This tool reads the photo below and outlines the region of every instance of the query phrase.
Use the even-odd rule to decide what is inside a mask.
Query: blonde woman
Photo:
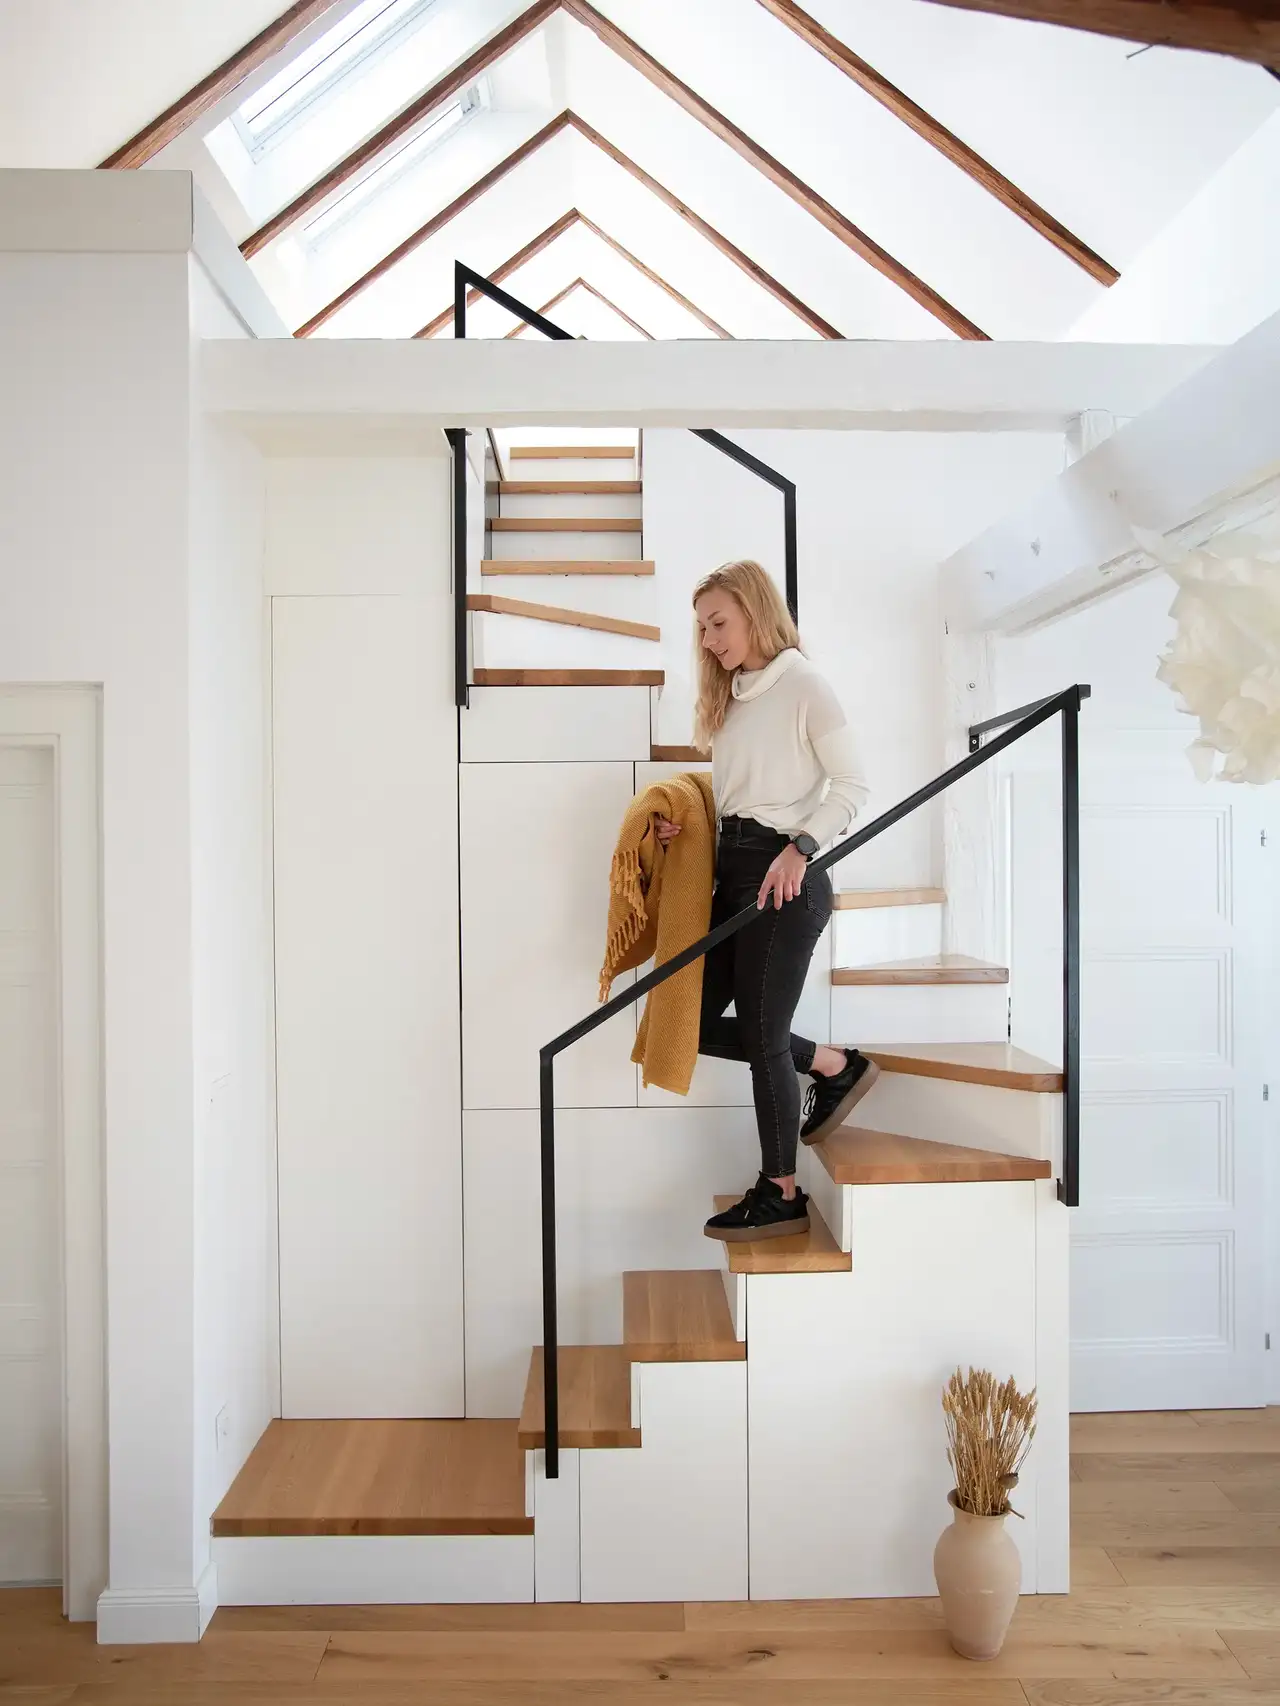
[[[790,1028],[814,949],[833,911],[831,883],[825,872],[809,873],[808,860],[844,832],[868,796],[849,729],[833,690],[803,655],[795,625],[773,581],[757,562],[739,560],[706,575],[694,591],[699,684],[694,743],[711,757],[718,832],[712,927],[754,902],[762,914],[704,958],[700,1053],[749,1063],[762,1157],[760,1177],[736,1205],[706,1222],[707,1236],[730,1242],[800,1232],[808,1228],[808,1199],[794,1181],[798,1139],[814,1144],[840,1124],[879,1073],[856,1049],[827,1047],[794,1035]],[[803,1129],[797,1073],[811,1075]],[[665,820],[657,828],[664,844],[681,832]],[[731,1001],[736,1017],[724,1017]]]

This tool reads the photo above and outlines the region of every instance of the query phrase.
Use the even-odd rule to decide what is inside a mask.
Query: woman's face
[[[700,629],[702,647],[714,655],[725,671],[737,670],[747,663],[750,650],[750,633],[746,616],[741,606],[731,594],[720,588],[712,588],[698,600],[695,610]]]

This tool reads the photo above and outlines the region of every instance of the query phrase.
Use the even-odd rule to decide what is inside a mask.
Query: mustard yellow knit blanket
[[[706,772],[686,772],[637,794],[624,819],[611,865],[607,947],[600,978],[600,1000],[607,1000],[614,977],[653,958],[659,967],[708,931],[714,878],[715,814],[710,775]],[[697,1058],[703,963],[700,958],[655,989],[648,996],[631,1059],[642,1066],[643,1083],[687,1095]],[[665,849],[657,838],[656,823],[662,817],[681,825],[681,832]]]

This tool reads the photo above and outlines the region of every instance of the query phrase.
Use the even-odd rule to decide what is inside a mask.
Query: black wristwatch
[[[819,843],[811,836],[806,833],[802,832],[791,837],[791,842],[802,854],[808,861],[819,851]]]

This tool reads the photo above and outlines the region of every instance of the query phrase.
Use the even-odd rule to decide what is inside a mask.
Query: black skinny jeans
[[[795,1172],[801,1104],[797,1075],[812,1069],[816,1044],[789,1031],[814,949],[832,912],[832,888],[826,872],[809,872],[799,896],[776,910],[771,901],[759,917],[710,951],[704,959],[699,1053],[749,1063],[762,1156],[762,1173],[775,1179]],[[770,865],[788,843],[788,838],[750,819],[730,818],[721,821],[711,922],[713,927],[755,901]],[[723,1016],[732,1001],[737,1017]]]

